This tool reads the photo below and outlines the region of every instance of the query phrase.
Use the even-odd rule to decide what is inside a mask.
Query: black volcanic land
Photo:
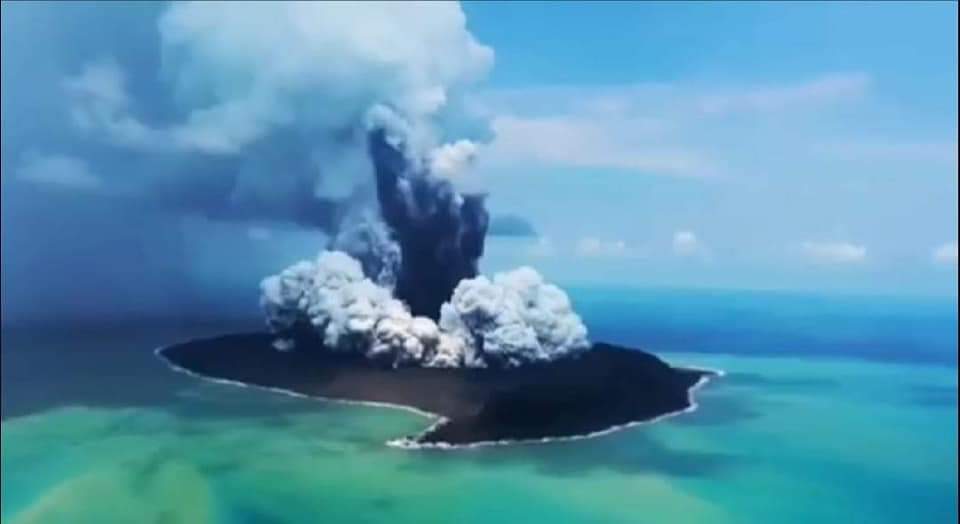
[[[313,397],[386,403],[407,406],[444,417],[445,421],[410,439],[410,443],[463,445],[479,442],[525,440],[583,435],[630,423],[649,420],[687,408],[690,404],[689,390],[710,372],[672,367],[653,355],[637,350],[600,343],[578,357],[503,370],[467,368],[379,368],[361,356],[298,346],[297,351],[281,352],[271,347],[272,335],[259,333],[229,335],[168,346],[158,353],[174,365],[203,376],[280,389]]]

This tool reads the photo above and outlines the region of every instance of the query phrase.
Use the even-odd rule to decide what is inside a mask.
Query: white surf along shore
[[[474,449],[487,446],[538,444],[580,440],[598,437],[636,426],[655,423],[679,415],[696,411],[698,407],[694,394],[712,379],[724,376],[724,370],[695,366],[680,366],[679,368],[704,373],[695,384],[687,390],[687,407],[646,420],[632,421],[585,434],[529,439],[512,439],[471,442],[467,444],[455,444],[440,442],[417,442],[418,439],[450,421],[447,417],[402,404],[372,401],[366,401],[309,395],[281,388],[251,384],[239,381],[204,375],[182,367],[167,359],[163,353],[164,349],[180,344],[172,344],[156,348],[153,353],[168,365],[174,371],[209,382],[262,390],[294,397],[336,403],[403,410],[435,421],[417,435],[388,440],[385,444],[391,447],[409,450],[445,450]]]

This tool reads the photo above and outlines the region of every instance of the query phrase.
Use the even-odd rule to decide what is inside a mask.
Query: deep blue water
[[[576,307],[589,327],[592,339],[642,347],[657,352],[697,352],[784,356],[838,357],[885,361],[957,365],[958,321],[957,299],[874,296],[838,296],[766,291],[624,289],[607,288],[575,288],[569,290]]]

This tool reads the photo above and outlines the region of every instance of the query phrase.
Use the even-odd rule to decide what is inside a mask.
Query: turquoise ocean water
[[[766,293],[580,289],[572,293],[595,339],[640,346],[676,363],[721,368],[728,374],[699,390],[697,411],[590,440],[455,451],[407,451],[385,447],[384,440],[423,428],[427,419],[399,410],[330,404],[195,380],[169,371],[151,355],[153,347],[187,337],[216,333],[236,326],[182,326],[151,324],[69,330],[3,330],[2,522],[106,523],[464,522],[637,523],[729,522],[734,523],[916,523],[957,521],[957,311],[955,302],[877,298],[845,298]]]

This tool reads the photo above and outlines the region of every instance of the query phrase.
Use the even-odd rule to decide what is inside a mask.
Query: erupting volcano
[[[227,336],[166,347],[159,353],[179,369],[205,376],[318,397],[403,406],[438,417],[438,422],[419,435],[392,442],[405,447],[455,447],[490,443],[584,437],[693,408],[690,392],[712,373],[706,371],[674,368],[644,352],[603,344],[589,344],[586,329],[566,294],[527,266],[490,277],[477,274],[489,220],[482,195],[458,193],[452,182],[431,170],[441,152],[457,151],[449,145],[425,153],[412,149],[398,129],[383,125],[400,117],[378,106],[368,136],[368,149],[374,169],[378,213],[351,213],[316,260],[300,262],[261,282],[261,303],[271,333]]]
[[[565,292],[529,266],[486,276],[479,267],[490,222],[485,193],[464,190],[463,180],[490,134],[490,124],[465,103],[464,88],[482,78],[493,62],[493,50],[478,43],[465,28],[462,11],[447,4],[288,4],[278,15],[277,46],[258,45],[227,21],[204,26],[181,25],[179,16],[208,14],[204,4],[174,10],[161,27],[173,79],[210,105],[182,124],[166,128],[144,128],[153,136],[170,140],[170,147],[243,158],[235,186],[220,212],[292,221],[327,234],[327,244],[314,259],[301,261],[261,281],[261,302],[269,333],[234,335],[166,347],[160,354],[178,368],[206,376],[319,397],[403,405],[441,417],[441,423],[407,443],[436,445],[581,436],[690,409],[689,390],[708,373],[674,368],[643,352],[589,342],[587,329]],[[336,21],[340,19],[358,21],[389,47],[367,46]],[[91,115],[98,116],[109,102],[80,91]],[[419,16],[383,16],[392,9],[417,12],[424,21],[414,32]],[[291,60],[285,50],[299,49],[314,60]],[[322,28],[298,22],[318,8],[325,16],[310,18]],[[118,118],[135,120],[126,107],[112,107]],[[225,39],[248,51],[234,58]]]

